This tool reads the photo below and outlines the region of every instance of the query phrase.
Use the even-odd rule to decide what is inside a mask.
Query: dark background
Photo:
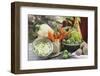
[[[84,40],[87,42],[89,41],[87,41],[88,37],[88,18],[86,17],[81,17],[81,20],[80,27],[83,39]]]

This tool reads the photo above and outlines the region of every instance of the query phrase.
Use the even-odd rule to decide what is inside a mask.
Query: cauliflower
[[[48,37],[48,31],[52,32],[53,33],[54,33],[53,29],[47,24],[41,24],[38,32],[37,32],[39,36],[46,37]]]

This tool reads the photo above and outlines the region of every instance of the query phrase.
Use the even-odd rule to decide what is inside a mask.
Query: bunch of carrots
[[[52,41],[54,42],[59,40],[60,41],[64,39],[69,33],[69,32],[64,30],[64,28],[60,28],[58,32],[54,33],[53,33],[49,31],[48,32],[48,38]]]

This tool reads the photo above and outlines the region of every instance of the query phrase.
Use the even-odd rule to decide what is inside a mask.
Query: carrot
[[[53,34],[52,32],[48,31],[48,38],[53,41],[59,40],[60,41],[64,39],[69,33],[70,32],[67,32],[63,29],[65,28],[61,28],[60,27],[59,32]]]
[[[65,36],[61,35],[60,36],[59,40],[61,41],[64,37]]]
[[[65,38],[67,35],[68,37],[69,31],[67,32],[63,29],[65,28],[60,28],[59,32],[60,30],[60,38],[59,39],[61,40]]]
[[[64,33],[64,29],[62,28],[59,29],[59,30],[61,34]]]
[[[54,41],[54,37],[52,33],[50,32],[48,32],[48,38],[53,41]]]
[[[58,39],[58,34],[56,34],[58,33],[54,34],[55,39]]]
[[[57,39],[59,39],[60,35],[59,31],[57,34]]]

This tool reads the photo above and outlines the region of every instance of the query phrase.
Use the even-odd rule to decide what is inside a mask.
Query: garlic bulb
[[[87,46],[87,43],[85,41],[81,43],[80,47],[81,49],[85,46]]]
[[[88,54],[88,46],[86,44],[83,48],[83,54],[86,55]]]
[[[75,53],[75,54],[79,56],[80,55],[82,55],[82,48],[81,50],[80,48],[76,50]]]

